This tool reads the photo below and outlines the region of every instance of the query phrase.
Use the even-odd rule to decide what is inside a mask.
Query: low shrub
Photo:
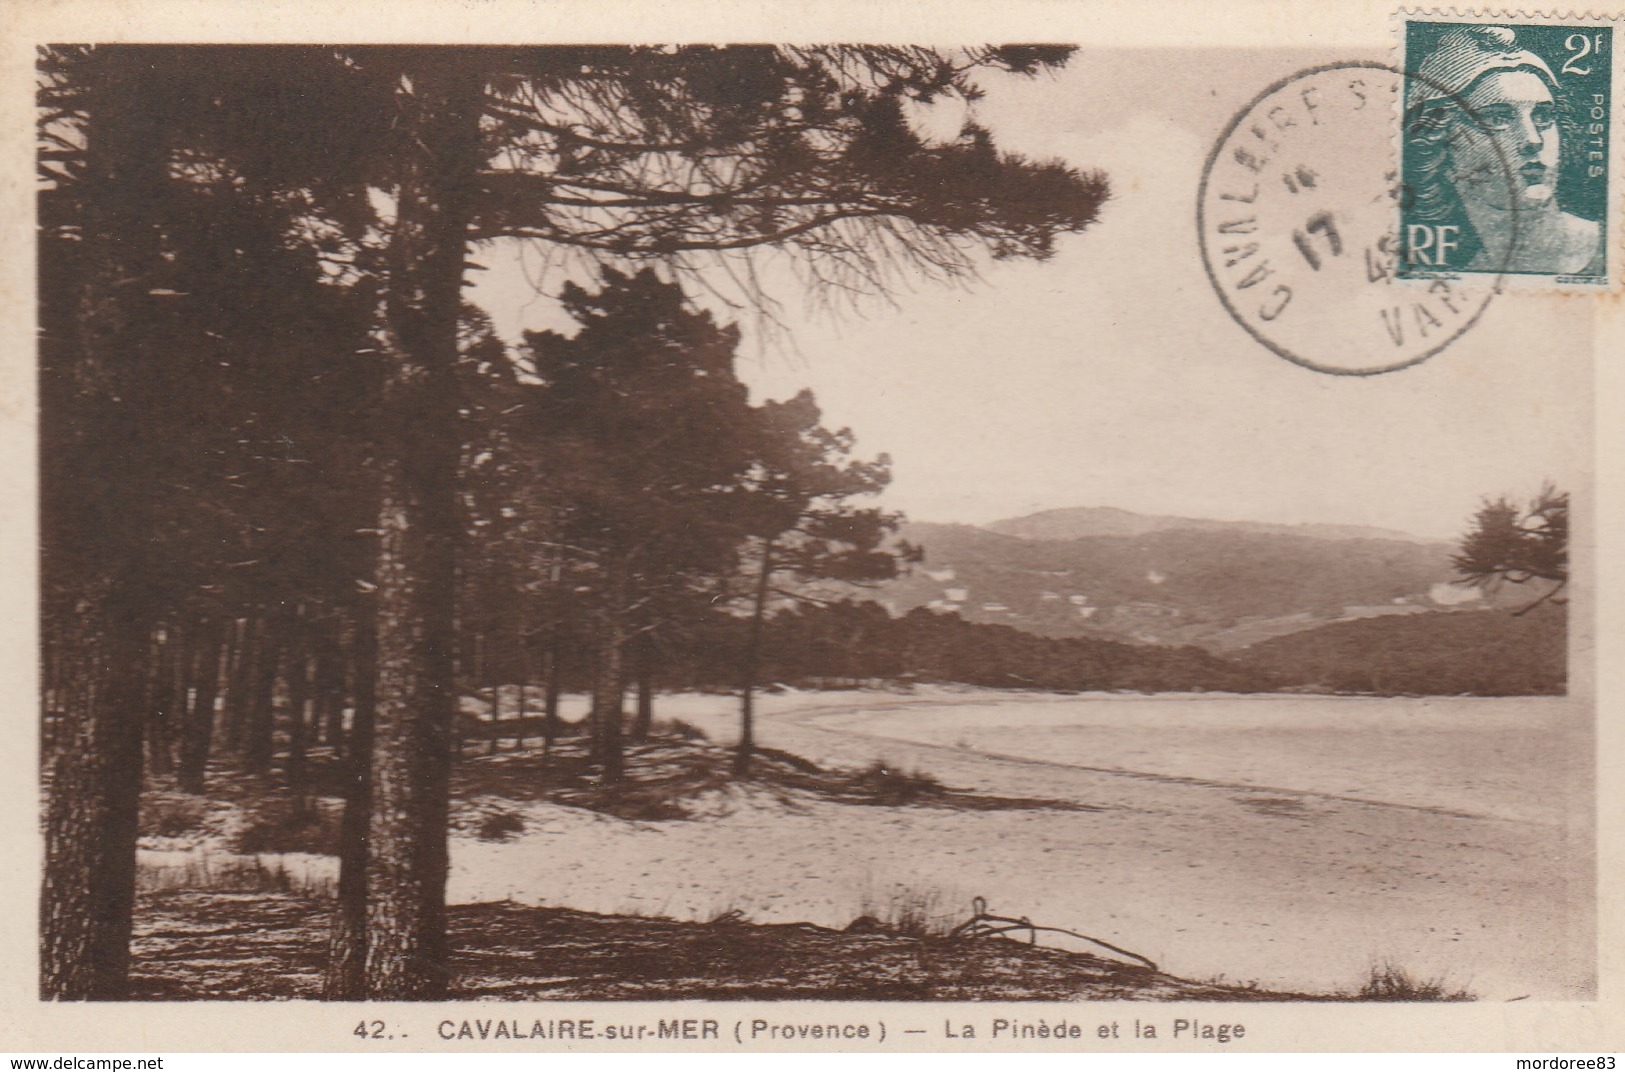
[[[805,774],[822,775],[828,773],[820,765],[799,755],[778,749],[757,745],[753,751],[756,756],[786,765],[794,770]]]
[[[856,786],[867,792],[875,803],[885,805],[905,805],[924,798],[939,796],[944,792],[944,786],[934,775],[918,770],[908,772],[889,766],[883,761],[876,761],[854,777]]]
[[[234,851],[245,854],[297,852],[337,855],[339,846],[339,821],[336,815],[312,801],[278,800],[262,804],[247,814],[235,838]]]
[[[476,838],[488,841],[502,841],[523,832],[525,826],[523,818],[514,812],[499,811],[486,815],[475,829]]]
[[[898,887],[884,897],[866,896],[860,907],[860,914],[844,929],[849,933],[884,934],[922,939],[947,937],[961,920],[939,892]]]
[[[1357,995],[1360,1000],[1391,1002],[1417,1001],[1422,1002],[1462,1002],[1476,1000],[1475,995],[1466,989],[1452,986],[1441,977],[1421,979],[1412,975],[1402,967],[1390,961],[1372,965],[1367,978]]]
[[[207,801],[199,797],[167,793],[150,795],[142,801],[139,818],[139,829],[141,836],[175,838],[201,832],[208,809]]]

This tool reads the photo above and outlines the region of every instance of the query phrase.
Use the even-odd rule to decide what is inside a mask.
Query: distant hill
[[[1171,530],[1221,531],[1302,537],[1327,540],[1376,539],[1421,543],[1433,542],[1398,530],[1352,525],[1306,524],[1292,525],[1245,521],[1224,521],[1173,516],[1141,514],[1109,507],[1080,507],[1049,510],[1020,517],[992,522],[983,527],[990,531],[1031,540],[1065,540],[1096,536],[1138,536]]]
[[[1320,525],[1290,526],[1152,516],[1104,508],[1051,511],[983,526],[911,524],[902,536],[925,549],[925,563],[869,595],[900,614],[917,607],[956,612],[968,621],[1001,624],[1050,636],[1077,636],[1167,645],[1199,645],[1220,654],[1336,621],[1420,614],[1476,599],[1476,594],[1452,585],[1451,544],[1378,529]]]
[[[1235,661],[1285,683],[1338,692],[1367,692],[1383,694],[1482,695],[1560,694],[1565,691],[1567,658],[1566,617],[1563,608],[1547,604],[1519,618],[1504,610],[1436,612],[1406,617],[1343,622],[1269,640],[1235,655]]]

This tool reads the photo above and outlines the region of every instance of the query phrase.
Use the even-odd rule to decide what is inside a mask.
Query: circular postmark
[[[1204,268],[1227,311],[1254,339],[1284,359],[1322,373],[1365,377],[1413,366],[1439,353],[1473,326],[1496,291],[1502,274],[1480,275],[1470,285],[1453,278],[1406,279],[1399,269],[1407,253],[1399,227],[1399,201],[1408,195],[1395,152],[1405,74],[1374,62],[1347,62],[1308,69],[1270,85],[1235,116],[1217,139],[1205,166],[1198,195],[1197,223]],[[1496,170],[1511,190],[1512,173],[1503,160]]]

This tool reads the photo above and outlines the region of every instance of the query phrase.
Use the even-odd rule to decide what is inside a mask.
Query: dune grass
[[[1354,997],[1358,1000],[1376,1002],[1466,1002],[1476,1000],[1475,995],[1467,989],[1453,985],[1441,976],[1425,978],[1414,975],[1403,967],[1390,960],[1372,963],[1367,978]]]

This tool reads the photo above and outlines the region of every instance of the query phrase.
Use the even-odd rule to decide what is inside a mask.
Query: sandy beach
[[[525,832],[503,843],[454,838],[450,898],[461,903],[506,899],[593,911],[704,919],[734,909],[757,921],[843,925],[861,913],[906,901],[958,919],[980,895],[994,911],[1088,933],[1150,957],[1170,973],[1318,992],[1356,988],[1374,964],[1390,962],[1417,976],[1468,988],[1482,1000],[1574,1000],[1595,993],[1589,713],[1584,704],[1559,698],[1390,700],[1319,697],[1065,696],[922,688],[915,693],[783,693],[762,698],[758,741],[824,763],[860,766],[878,759],[970,790],[1069,801],[1080,810],[967,811],[944,808],[859,806],[731,788],[702,801],[702,819],[640,823],[550,804],[523,804]],[[735,701],[723,696],[662,696],[658,715],[690,721],[724,744],[735,738]]]

